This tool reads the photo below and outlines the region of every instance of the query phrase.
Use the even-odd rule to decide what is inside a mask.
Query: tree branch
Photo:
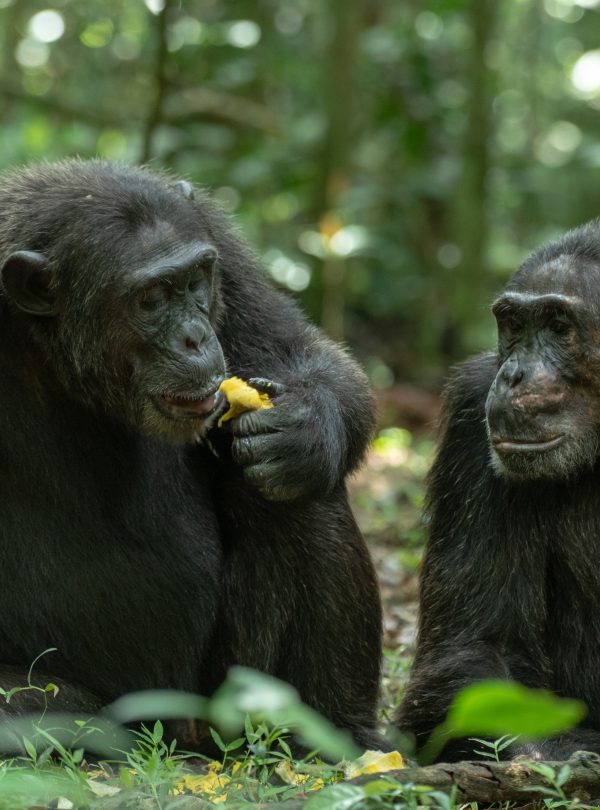
[[[239,128],[251,127],[272,134],[277,134],[281,129],[280,123],[274,113],[264,106],[240,97],[205,88],[195,88],[169,95],[165,100],[161,122],[178,126],[194,121],[203,121],[219,123]],[[0,79],[0,97],[17,101],[55,114],[65,120],[73,120],[99,127],[112,126],[128,130],[139,126],[143,118],[143,109],[129,109],[122,115],[114,104],[110,107],[85,107],[68,104],[51,93],[40,96],[29,95],[17,84],[5,79]]]
[[[176,93],[171,93],[165,103],[163,117],[163,121],[176,125],[199,119],[205,119],[219,121],[244,127],[251,127],[272,134],[277,134],[281,129],[281,125],[276,116],[269,108],[247,99],[221,92],[215,91],[205,87],[186,89]]]

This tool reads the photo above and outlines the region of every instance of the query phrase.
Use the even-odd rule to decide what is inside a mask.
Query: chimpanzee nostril
[[[523,380],[524,372],[518,361],[515,357],[511,357],[504,362],[500,371],[499,379],[507,388],[512,388],[519,384]]]
[[[198,321],[199,322],[189,322],[184,325],[181,333],[178,339],[179,345],[187,352],[199,352],[203,343],[207,336],[207,330],[206,325]]]

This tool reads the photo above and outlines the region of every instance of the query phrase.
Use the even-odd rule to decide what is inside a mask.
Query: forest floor
[[[382,430],[376,438],[365,465],[351,482],[350,493],[355,515],[368,544],[375,566],[380,586],[384,613],[384,673],[381,697],[381,718],[384,723],[390,720],[401,698],[403,688],[414,651],[418,606],[418,571],[424,547],[424,528],[422,516],[424,479],[432,460],[434,444],[431,431],[413,434],[404,428],[393,427]]]

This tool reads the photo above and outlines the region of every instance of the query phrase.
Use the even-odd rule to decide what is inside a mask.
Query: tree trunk
[[[487,291],[486,278],[488,271],[486,259],[487,233],[488,229],[487,214],[486,176],[489,168],[490,114],[491,98],[488,71],[485,60],[487,48],[491,38],[496,14],[496,0],[470,0],[469,25],[473,33],[470,63],[466,67],[470,78],[470,97],[467,124],[463,142],[462,166],[456,196],[454,227],[456,241],[461,253],[461,261],[455,272],[450,300],[453,323],[448,326],[453,336],[453,354],[457,360],[477,347],[478,312],[485,306]]]
[[[335,211],[348,184],[350,169],[350,146],[352,142],[355,104],[354,66],[357,60],[356,50],[362,0],[333,0],[330,4],[333,29],[329,55],[325,62],[325,75],[327,83],[327,131],[325,140],[323,160],[323,182],[319,193],[320,229],[325,243],[328,243],[342,223],[337,220]],[[344,337],[345,284],[346,264],[343,257],[330,254],[324,260],[322,271],[322,325],[331,337],[340,340]]]

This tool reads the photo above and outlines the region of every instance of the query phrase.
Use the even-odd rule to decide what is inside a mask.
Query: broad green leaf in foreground
[[[193,717],[206,720],[212,725],[223,731],[226,738],[243,730],[246,716],[263,720],[273,726],[286,726],[296,735],[302,744],[311,750],[319,750],[323,755],[335,761],[343,759],[355,759],[360,754],[349,733],[338,729],[313,709],[303,704],[297,691],[290,685],[271,676],[240,666],[230,668],[225,681],[210,699],[188,693],[165,690],[151,690],[130,694],[118,699],[110,706],[110,716],[123,723],[150,717]]]
[[[423,749],[421,757],[422,762],[432,762],[450,739],[479,735],[495,738],[504,735],[516,735],[527,740],[552,736],[575,727],[586,715],[586,707],[580,700],[561,698],[548,691],[531,689],[512,681],[490,680],[476,683],[458,693],[450,707],[445,721],[435,729]]]
[[[458,693],[451,706],[444,724],[454,737],[475,734],[498,736],[504,734],[519,735],[526,738],[535,738],[549,736],[572,728],[577,725],[586,714],[586,706],[579,700],[560,698],[548,691],[531,689],[512,681],[491,680],[477,683]]]
[[[318,749],[322,755],[336,761],[343,759],[355,759],[360,754],[349,733],[338,729],[313,709],[302,703],[296,690],[288,684],[268,675],[236,665],[230,669],[226,681],[218,689],[210,704],[211,722],[223,729],[227,735],[234,734],[244,727],[244,719],[247,714],[254,718],[262,719],[275,726],[287,726],[308,749]]]

